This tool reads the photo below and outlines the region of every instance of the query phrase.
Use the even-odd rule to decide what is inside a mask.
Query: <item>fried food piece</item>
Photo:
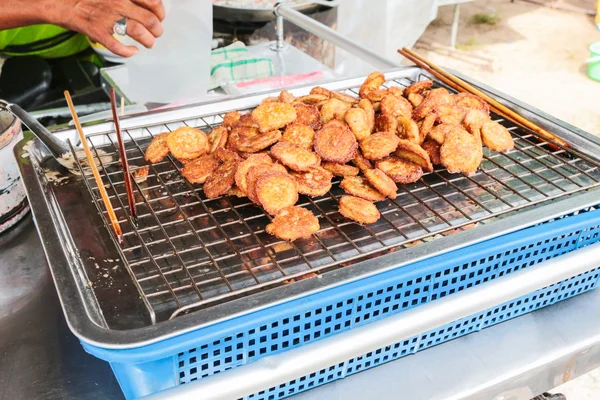
[[[360,172],[359,168],[346,164],[342,164],[327,162],[323,162],[321,165],[323,168],[329,171],[335,176],[345,177],[346,176],[357,176]]]
[[[395,182],[398,183],[405,184],[417,182],[423,176],[423,171],[420,166],[409,161],[403,160],[393,156],[391,156],[376,163],[377,168],[381,170]]]
[[[379,89],[385,82],[385,77],[382,73],[378,72],[372,72],[366,79],[361,86],[359,90],[359,98],[370,98],[369,94],[371,94],[374,92],[379,91]]]
[[[479,110],[489,115],[489,106],[487,102],[479,96],[469,93],[465,92],[461,92],[453,96],[454,104],[457,106],[463,107],[469,109],[474,109]]]
[[[297,118],[295,123],[300,124],[306,125],[310,127],[315,130],[321,129],[322,125],[322,121],[320,112],[317,106],[301,103],[296,103],[293,105],[297,114]]]
[[[263,99],[261,103],[264,104],[268,103],[272,103],[279,102],[279,101],[278,97],[275,97],[271,96]]]
[[[209,149],[209,142],[206,134],[201,130],[185,126],[187,127],[181,127],[170,133],[166,138],[166,143],[171,153],[176,158],[181,161],[191,160],[197,158],[203,154],[207,153]]]
[[[340,187],[348,194],[362,198],[366,200],[373,201],[381,201],[385,199],[385,195],[384,195],[372,186],[366,178],[360,177],[345,177],[340,184]]]
[[[262,175],[266,173],[278,172],[280,173],[287,174],[287,170],[281,164],[275,163],[269,164],[260,164],[250,167],[248,171],[246,176],[247,188],[246,194],[255,204],[260,204],[257,196],[256,189],[256,184]]]
[[[331,181],[333,176],[331,172],[319,166],[320,167],[313,167],[306,171],[302,172],[291,172],[290,175],[295,179],[299,193],[312,197],[316,197],[324,195],[331,189],[332,185]]]
[[[361,152],[359,150],[356,155],[352,161],[356,167],[357,167],[362,171],[368,170],[373,168],[373,164],[367,159],[363,156]]]
[[[226,148],[233,151],[239,151],[238,146],[239,144],[252,138],[261,135],[257,127],[243,126],[238,123],[230,132]]]
[[[453,105],[440,105],[435,110],[437,117],[435,122],[439,124],[444,123],[449,123],[458,125],[462,124],[466,114],[469,110],[467,108]]]
[[[205,154],[196,159],[189,162],[181,169],[182,176],[191,183],[200,184],[204,183],[211,174],[219,167],[220,163],[214,155],[210,154]]]
[[[403,89],[397,86],[393,86],[386,89],[386,94],[388,95],[392,95],[399,98],[403,98],[404,100],[403,93]]]
[[[284,103],[289,103],[291,104],[296,98],[295,96],[290,93],[286,90],[282,90],[284,91],[281,91],[278,97],[278,101]]]
[[[328,95],[318,94],[310,94],[308,95],[299,97],[294,101],[294,105],[300,103],[302,103],[312,105],[316,105],[325,101],[329,100],[330,97]]]
[[[325,124],[322,129],[315,134],[314,148],[316,152],[323,160],[332,162],[345,163],[354,158],[358,145],[356,138],[345,123],[336,119]]]
[[[365,139],[360,143],[360,147],[365,158],[372,160],[379,160],[384,158],[391,154],[397,147],[401,139],[393,132],[379,132],[371,135]]]
[[[250,168],[257,165],[262,164],[272,164],[273,162],[270,156],[263,153],[257,154],[252,154],[245,160],[240,164],[236,172],[235,179],[236,184],[238,188],[243,192],[241,193],[247,194],[247,175]]]
[[[390,115],[383,114],[378,116],[375,120],[374,131],[377,132],[396,132],[397,128],[398,122],[396,118]]]
[[[409,93],[407,97],[408,100],[412,105],[415,109],[417,107],[423,102],[424,98],[421,94],[413,93]]]
[[[458,125],[447,123],[439,124],[429,131],[427,138],[434,141],[439,144],[443,144],[446,135],[451,131],[455,129],[463,129]]]
[[[415,122],[410,117],[406,117],[403,115],[399,115],[396,117],[397,123],[397,134],[399,138],[411,141],[420,145],[421,139],[419,128]]]
[[[380,218],[380,214],[375,205],[371,202],[359,197],[351,196],[341,196],[339,203],[339,212],[345,217],[361,224],[368,224],[375,223]]]
[[[414,83],[405,88],[403,92],[404,96],[408,97],[411,94],[420,94],[424,91],[431,88],[433,84],[434,83],[430,80],[423,80]]]
[[[413,108],[411,104],[405,98],[401,97],[397,97],[393,95],[387,95],[382,98],[380,105],[380,110],[383,115],[388,115],[394,117],[401,115],[410,118],[412,115]]]
[[[331,97],[345,102],[351,105],[356,105],[359,100],[359,99],[344,93],[335,91],[331,91]]]
[[[239,121],[241,117],[241,114],[237,111],[234,110],[229,112],[224,115],[222,125],[226,128],[230,130],[231,129],[238,124]]]
[[[430,160],[427,152],[423,148],[416,144],[412,142],[405,140],[400,140],[398,147],[395,153],[396,157],[412,162],[418,165],[425,171],[429,172],[433,171],[433,167]]]
[[[420,143],[422,143],[428,135],[429,133],[433,128],[436,120],[436,114],[433,113],[428,115],[421,121],[419,128]]]
[[[282,209],[293,206],[298,200],[298,193],[294,179],[288,173],[274,172],[267,172],[258,178],[256,185],[256,192],[258,201],[269,215],[277,215]]]
[[[241,136],[237,142],[236,147],[237,151],[252,153],[260,151],[278,142],[282,137],[282,133],[278,130],[275,130],[261,134],[249,136]]]
[[[235,196],[239,198],[247,197],[246,196],[235,184],[226,194],[226,195],[231,196]]]
[[[233,151],[223,148],[218,148],[214,153],[210,153],[213,155],[221,162],[223,163],[234,160],[240,162],[244,161],[243,160],[239,154]]]
[[[293,241],[299,239],[308,239],[320,229],[318,218],[310,211],[301,207],[294,206],[283,209],[279,212],[270,224],[266,225],[266,232],[282,240]]]
[[[505,127],[498,123],[493,121],[486,121],[481,128],[481,137],[484,145],[490,149],[499,152],[510,150],[514,148],[514,141],[509,131]]]
[[[350,108],[351,106],[350,104],[335,98],[329,100],[322,106],[320,111],[321,113],[322,122],[326,123],[334,119],[343,120],[346,113]]]
[[[247,114],[242,114],[239,119],[237,124],[233,126],[236,127],[245,127],[258,128],[259,126],[257,121],[253,118],[251,113],[245,113]]]
[[[135,170],[133,174],[134,178],[137,183],[141,183],[146,181],[149,174],[149,166],[147,165],[145,166],[139,167],[139,168]]]
[[[209,153],[213,153],[219,148],[224,148],[227,142],[229,133],[227,128],[223,125],[213,129],[208,135],[209,147]]]
[[[233,159],[223,164],[215,170],[213,172],[206,181],[203,187],[204,192],[208,199],[212,199],[220,196],[228,192],[234,184],[235,180],[235,176],[239,163]]]
[[[459,173],[470,174],[475,173],[481,162],[483,155],[481,144],[475,136],[462,129],[456,129],[447,134],[445,140],[440,149],[440,155],[441,163],[447,168],[450,173]]]
[[[347,111],[345,116],[345,120],[348,125],[352,131],[357,140],[360,141],[368,137],[371,133],[371,127],[369,123],[367,115],[363,109],[359,108],[352,108]]]
[[[441,165],[440,151],[441,145],[435,141],[430,139],[427,139],[422,145],[422,147],[428,154],[433,165]]]
[[[273,157],[289,168],[295,171],[305,171],[312,167],[320,165],[321,160],[318,155],[306,149],[289,143],[282,142],[273,146],[270,151],[272,157]]]
[[[375,120],[375,111],[373,105],[370,100],[366,99],[362,99],[358,102],[357,106],[365,112],[369,129],[369,133],[373,132]]]
[[[252,118],[258,122],[260,132],[264,133],[273,131],[282,128],[296,120],[297,116],[295,109],[291,104],[282,103],[276,102],[278,103],[271,103],[261,104],[252,111]]]
[[[146,150],[145,155],[145,160],[151,163],[157,163],[163,160],[169,153],[169,149],[166,142],[167,137],[171,132],[164,132],[154,137],[149,145]]]
[[[392,179],[381,170],[376,168],[377,169],[373,169],[364,171],[365,177],[372,186],[385,196],[392,199],[396,198],[396,194],[398,190],[398,188]]]
[[[310,126],[296,122],[287,126],[282,137],[281,142],[284,142],[292,144],[308,150],[312,150],[315,134],[315,132]]]
[[[480,131],[482,126],[485,122],[490,121],[489,115],[484,112],[476,109],[472,109],[467,112],[463,121],[463,125],[468,132],[476,136],[480,136]]]
[[[453,101],[452,97],[445,88],[439,88],[430,90],[427,96],[419,106],[413,110],[412,116],[414,120],[418,121],[424,118],[429,114],[433,112],[436,108],[442,105],[452,105]]]
[[[312,94],[326,96],[329,98],[331,98],[332,94],[333,93],[329,90],[320,86],[316,86],[311,89],[310,94]]]

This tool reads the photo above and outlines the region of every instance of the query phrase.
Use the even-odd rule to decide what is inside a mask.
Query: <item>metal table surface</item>
[[[526,399],[600,366],[600,289],[467,336],[435,347],[296,396],[295,400],[378,398],[382,400],[402,398],[413,399],[478,399],[517,400]],[[29,217],[0,237],[0,389],[0,399],[123,399],[122,395],[108,364],[85,353],[67,327],[33,222]]]

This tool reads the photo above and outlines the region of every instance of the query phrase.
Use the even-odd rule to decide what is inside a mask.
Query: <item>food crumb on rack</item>
[[[149,172],[149,166],[144,166],[135,170],[133,174],[134,178],[137,183],[142,183],[146,181],[147,181],[148,176]]]

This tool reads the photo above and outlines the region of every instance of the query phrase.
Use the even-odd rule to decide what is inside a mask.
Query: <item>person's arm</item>
[[[153,47],[156,38],[162,35],[163,29],[161,21],[165,18],[165,11],[161,0],[0,0],[0,30],[44,23],[52,24],[85,34],[93,40],[102,44],[113,53],[126,57],[131,56],[139,51],[135,46],[125,46],[113,37],[113,27],[115,22],[123,18],[128,18],[127,34],[141,44],[149,48]]]

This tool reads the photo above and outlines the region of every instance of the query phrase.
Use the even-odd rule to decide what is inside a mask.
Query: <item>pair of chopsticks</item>
[[[119,223],[107,193],[103,182],[89,147],[69,92],[65,90],[64,94],[74,122],[86,155],[86,157],[91,169],[109,217],[114,232],[120,244],[123,245],[123,234]],[[137,218],[137,212],[129,167],[121,132],[114,89],[111,87],[110,92],[111,105],[120,154],[124,174],[124,178],[131,217]]]
[[[404,48],[398,51],[399,53],[443,82],[454,89],[461,92],[469,92],[482,98],[489,103],[493,110],[504,117],[513,121],[535,132],[542,137],[546,139],[554,142],[564,147],[570,147],[566,142],[528,120],[522,116],[511,110],[488,95],[459,78],[433,63],[425,59],[411,50]]]

